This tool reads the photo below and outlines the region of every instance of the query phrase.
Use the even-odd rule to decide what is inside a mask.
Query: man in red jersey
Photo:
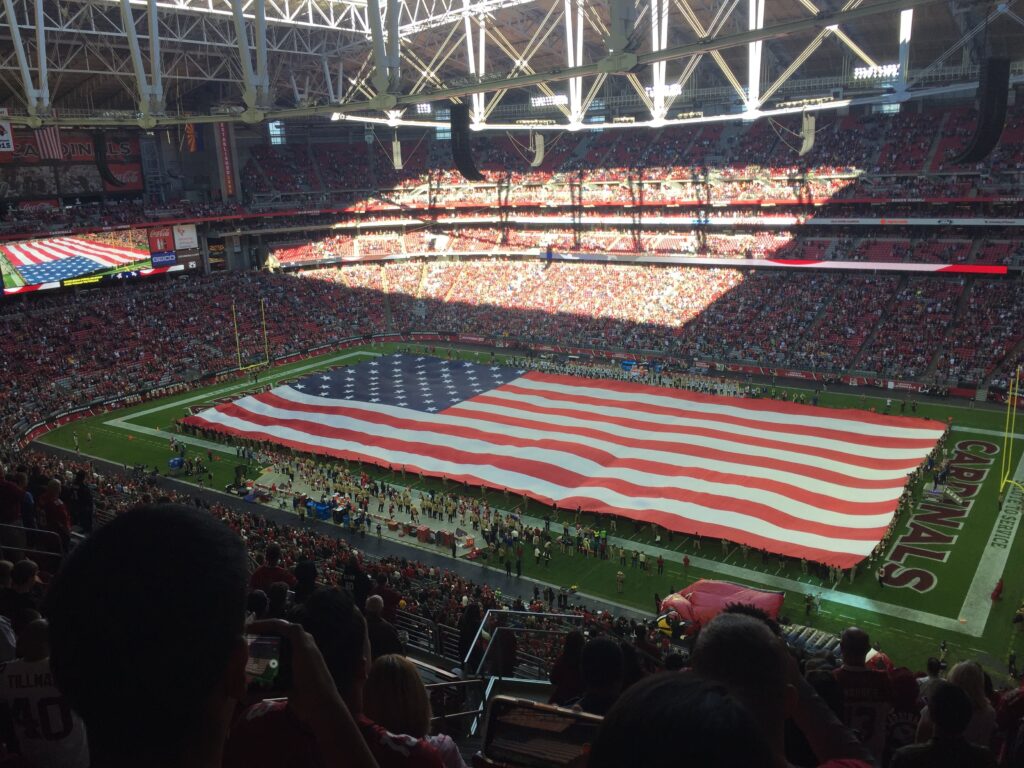
[[[693,670],[707,679],[720,683],[753,714],[773,754],[773,765],[779,768],[791,768],[786,756],[785,733],[787,718],[804,735],[821,768],[874,768],[868,751],[836,717],[828,706],[801,675],[796,661],[765,615],[758,617],[755,610],[749,614],[723,613],[717,616],[701,630],[693,652]]]
[[[315,639],[342,698],[347,705],[380,768],[443,768],[442,756],[426,740],[389,732],[364,716],[362,696],[372,657],[366,622],[347,592],[334,588],[320,588],[309,597],[293,617]],[[247,709],[232,728],[225,752],[224,768],[279,768],[284,765],[294,768],[328,768],[312,734],[284,701],[264,701]]]
[[[869,635],[858,627],[850,627],[843,632],[841,639],[842,666],[833,673],[843,692],[844,700],[844,723],[856,732],[861,740],[877,759],[881,759],[885,748],[885,724],[892,706],[892,689],[890,680],[887,672],[866,668],[866,656],[870,649]]]
[[[279,565],[282,554],[280,546],[276,544],[270,544],[265,550],[265,564],[257,568],[250,577],[250,589],[268,591],[272,583],[283,582],[294,588],[297,578],[288,570]]]

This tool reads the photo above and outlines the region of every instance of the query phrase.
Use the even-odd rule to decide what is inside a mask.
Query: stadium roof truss
[[[445,102],[466,100],[476,129],[578,129],[600,120],[608,127],[759,116],[872,102],[898,102],[924,95],[974,88],[980,39],[1019,57],[1024,49],[1024,21],[1013,0],[993,6],[958,6],[939,0],[837,0],[571,0],[2,0],[3,19],[0,23],[0,100],[16,123],[152,127],[186,122],[257,121],[324,115],[339,119],[435,126],[431,111]],[[181,95],[218,83],[229,96],[198,110],[183,105]],[[1015,62],[1014,78],[1021,80],[1024,61]],[[612,113],[632,116],[612,121]]]

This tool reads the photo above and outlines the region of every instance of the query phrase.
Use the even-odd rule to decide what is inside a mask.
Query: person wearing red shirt
[[[382,615],[385,620],[393,622],[396,617],[399,604],[401,600],[401,596],[395,589],[390,586],[387,575],[379,575],[377,579],[376,587],[372,590],[371,594],[379,595],[383,601],[383,608]]]
[[[856,732],[862,742],[869,748],[876,759],[881,760],[885,749],[886,724],[892,705],[893,696],[891,683],[887,672],[866,668],[866,656],[870,649],[869,635],[858,627],[850,627],[842,633],[840,647],[844,664],[832,673],[843,691],[844,707],[844,723]]]
[[[25,546],[25,534],[23,530],[22,509],[25,493],[24,489],[6,477],[4,468],[0,464],[0,524],[7,526],[0,533],[0,544],[8,549],[7,556],[11,557]]]
[[[24,490],[6,477],[4,468],[0,465],[0,524],[9,525],[21,525],[21,507]]]
[[[295,576],[288,570],[279,565],[282,555],[280,545],[272,544],[265,549],[265,564],[257,568],[250,577],[250,589],[268,592],[272,584],[279,582],[284,582],[290,587],[294,587],[297,582]]]
[[[60,481],[52,478],[48,482],[39,502],[41,521],[44,528],[57,534],[63,543],[64,551],[68,551],[70,546],[71,526],[70,517],[66,506],[60,497],[62,486]]]
[[[321,588],[308,597],[292,616],[315,640],[337,689],[380,768],[443,768],[442,756],[427,740],[389,732],[363,715],[363,689],[369,672],[372,654],[365,620],[348,594],[336,588]],[[329,768],[313,735],[285,701],[263,701],[247,709],[235,722],[230,732],[221,768]]]

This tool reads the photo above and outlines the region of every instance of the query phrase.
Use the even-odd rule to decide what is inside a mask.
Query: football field
[[[854,578],[834,586],[800,570],[799,564],[740,550],[705,539],[699,552],[688,537],[662,535],[659,544],[651,527],[619,521],[614,542],[666,557],[665,574],[628,569],[623,593],[616,593],[617,561],[573,558],[556,553],[549,567],[537,566],[531,556],[524,559],[524,575],[559,586],[577,585],[582,593],[653,612],[655,594],[663,596],[700,578],[719,578],[786,592],[785,616],[832,632],[854,623],[864,626],[876,642],[899,663],[920,669],[944,640],[950,648],[948,659],[977,658],[995,673],[1004,674],[1010,648],[1024,649],[1012,618],[1024,595],[1020,577],[1021,547],[1018,524],[1024,502],[1021,492],[1010,485],[1002,501],[998,493],[1003,460],[1003,412],[959,402],[919,404],[917,415],[951,422],[951,494],[932,494],[930,476],[920,483],[912,512],[902,516],[882,558],[857,566]],[[83,419],[41,437],[43,443],[73,449],[76,434],[82,454],[130,465],[147,464],[167,473],[175,420],[189,414],[189,409],[209,407],[254,389],[250,380],[242,379]],[[353,364],[398,350],[396,345],[379,345],[337,352],[260,373],[260,385],[274,384],[336,366]],[[180,435],[195,456],[212,454],[213,488],[222,488],[233,480],[238,460],[232,445]],[[884,408],[885,396],[872,389],[862,394],[821,393],[820,403],[825,417],[828,408]],[[371,469],[371,474],[414,488],[442,487],[441,481]],[[1024,483],[1024,435],[1017,435],[1010,473]],[[821,596],[821,614],[806,616],[804,596],[809,593]],[[539,520],[549,508],[530,501],[525,514]],[[994,602],[990,596],[1000,575],[1006,578],[1002,598]],[[492,505],[502,508],[507,503],[500,492],[484,492]],[[886,585],[880,584],[874,572],[884,567]],[[256,477],[262,468],[249,467],[249,477]],[[471,360],[476,353],[458,352]],[[690,558],[684,574],[683,556]]]

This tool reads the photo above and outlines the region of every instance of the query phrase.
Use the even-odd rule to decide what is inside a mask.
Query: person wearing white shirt
[[[48,626],[46,620],[38,619],[25,626],[18,639],[18,659],[0,665],[0,698],[6,715],[12,723],[20,754],[31,764],[40,768],[89,768],[89,755],[85,727],[53,682],[49,659]]]

